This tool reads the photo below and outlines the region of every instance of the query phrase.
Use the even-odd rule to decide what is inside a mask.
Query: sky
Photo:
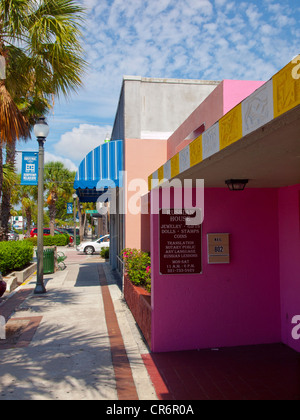
[[[148,77],[212,80],[237,79],[244,80],[268,80],[296,56],[300,53],[300,0],[87,0],[78,0],[86,9],[87,16],[83,29],[83,45],[88,68],[83,81],[83,87],[69,98],[56,100],[54,108],[47,117],[50,131],[45,147],[45,162],[61,160],[70,170],[76,170],[86,154],[102,143],[111,133],[117,108],[124,75]],[[37,142],[33,141],[19,144],[18,150],[37,150]]]

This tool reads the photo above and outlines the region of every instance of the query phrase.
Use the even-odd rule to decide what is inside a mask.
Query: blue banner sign
[[[38,185],[38,153],[36,152],[22,152],[22,168],[21,181],[21,185]]]
[[[73,214],[73,203],[71,202],[69,203],[67,203],[67,214]]]

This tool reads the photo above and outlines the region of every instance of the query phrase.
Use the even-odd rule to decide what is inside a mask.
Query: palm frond
[[[22,36],[26,31],[26,22],[30,14],[30,10],[32,6],[32,2],[28,2],[27,0],[0,0],[0,13],[1,31],[8,39],[15,40]]]
[[[81,78],[85,71],[87,64],[84,58],[83,50],[81,44],[81,36],[80,26],[84,16],[84,9],[72,0],[43,0],[37,10],[32,15],[30,19],[31,25],[29,26],[31,59],[36,63],[34,64],[37,83],[43,83],[46,92],[52,89],[51,93],[58,95],[62,94],[67,97],[72,91],[76,91],[81,85]]]
[[[4,164],[3,167],[3,191],[7,191],[10,190],[17,181],[17,175],[15,171],[14,165],[8,164]]]
[[[14,102],[11,96],[7,90],[4,81],[0,81],[0,143],[11,143],[17,140],[30,138],[30,132],[29,125],[27,120],[22,114]]]

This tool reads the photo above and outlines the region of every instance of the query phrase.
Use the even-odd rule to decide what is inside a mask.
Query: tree
[[[27,234],[29,233],[32,222],[33,213],[37,206],[37,186],[27,186],[21,185],[21,175],[17,175],[17,183],[15,184],[15,188],[13,188],[11,196],[11,204],[16,205],[21,204],[23,220],[26,216]]]
[[[6,74],[0,74],[0,149],[5,144],[7,145],[7,163],[14,164],[16,140],[29,139],[32,126],[40,116],[48,112],[55,97],[61,95],[68,96],[72,91],[76,91],[81,84],[81,79],[86,66],[80,41],[80,26],[84,17],[84,9],[72,0],[0,0],[0,60],[5,62]],[[1,198],[3,181],[2,172],[2,151],[0,150],[0,198]],[[9,195],[5,202],[10,203]]]
[[[54,235],[55,222],[57,211],[57,204],[62,197],[65,201],[65,204],[69,200],[72,194],[73,190],[73,186],[75,178],[75,173],[70,171],[60,162],[50,162],[45,165],[44,178],[45,183],[45,187],[47,194],[47,202],[49,211],[50,223],[50,229],[51,235]]]

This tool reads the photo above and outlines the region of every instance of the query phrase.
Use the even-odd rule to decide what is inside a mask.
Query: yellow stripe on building
[[[180,172],[179,155],[180,154],[176,154],[171,160],[171,178],[173,178],[177,176]]]
[[[219,123],[220,141],[220,150],[221,150],[235,142],[239,140],[243,137],[242,122],[242,104],[239,104],[220,119]]]
[[[300,104],[300,67],[298,63],[297,65],[298,58],[291,62],[281,70],[277,74],[273,76],[273,90],[274,112],[274,116],[275,118],[279,116]],[[298,56],[299,60],[300,62],[300,56]]]
[[[153,175],[151,174],[148,178],[148,188],[150,192],[152,189],[152,181]]]
[[[197,138],[189,145],[190,149],[190,165],[191,167],[199,163],[203,160],[203,156],[202,139],[202,135],[201,135]]]
[[[164,166],[161,166],[158,170],[158,178],[159,184],[161,183],[164,178]]]

